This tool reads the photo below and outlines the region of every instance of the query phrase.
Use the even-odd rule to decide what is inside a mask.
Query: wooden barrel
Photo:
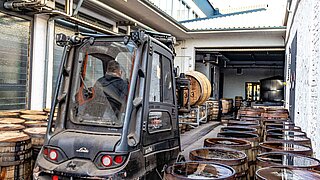
[[[43,108],[43,112],[50,113],[51,109],[52,108]]]
[[[204,147],[213,147],[228,148],[244,152],[247,155],[249,163],[250,162],[252,162],[254,158],[253,159],[252,152],[252,148],[250,142],[242,139],[228,138],[224,138],[218,137],[216,138],[206,138],[204,141]]]
[[[30,137],[26,134],[22,132],[13,132],[10,131],[6,132],[0,133],[0,166],[8,166],[17,165],[29,158],[31,157],[31,142]]]
[[[257,121],[261,122],[262,120],[262,118],[260,117],[244,116],[242,116],[241,115],[240,120],[247,121]]]
[[[47,125],[48,123],[44,121],[27,121],[22,124],[27,128],[36,127],[47,127]]]
[[[260,123],[259,125],[259,121],[232,121],[232,120],[228,122],[227,125],[228,126],[242,126],[247,127],[256,128],[259,136],[263,135],[262,134],[262,129]]]
[[[259,169],[256,173],[256,180],[313,180],[320,179],[320,172],[318,171],[302,169],[297,168],[279,167],[267,167],[265,168]]]
[[[234,132],[234,131],[238,132],[242,132],[249,133],[258,134],[258,130],[256,128],[241,126],[228,126],[226,127],[222,127],[220,130],[220,132],[230,132],[230,131]]]
[[[31,180],[32,178],[32,168],[31,161],[29,160],[27,160],[22,163],[14,166],[1,166],[0,179],[3,180]]]
[[[260,122],[257,120],[252,120],[248,121],[244,120],[231,120],[228,122],[228,126],[244,126],[257,128],[258,126],[260,129]]]
[[[229,166],[221,164],[216,163],[196,162],[185,162],[183,163],[176,163],[169,167],[165,169],[164,178],[166,180],[197,180],[201,179],[216,180],[223,180],[221,179],[228,180],[234,180],[235,178],[235,170]]]
[[[236,176],[235,174],[236,179],[247,179],[248,175],[248,159],[246,154],[240,151],[238,151],[230,149],[216,148],[211,147],[208,147],[204,148],[196,149],[189,152],[189,159],[193,161],[203,161],[210,162],[219,163],[227,165],[231,167],[236,171]]]
[[[47,115],[47,113],[42,111],[32,110],[24,110],[20,111],[20,114],[23,115]]]
[[[291,153],[304,155],[308,156],[312,156],[313,152],[311,148],[310,147],[297,144],[290,142],[271,141],[267,141],[259,144],[262,153],[263,152],[286,152]]]
[[[262,124],[264,127],[266,123],[267,124],[271,124],[269,123],[275,124],[290,125],[295,125],[294,122],[290,121],[292,120],[286,119],[281,119],[283,120],[275,119],[263,119]]]
[[[47,121],[48,117],[44,115],[21,115],[20,117],[23,119],[30,121]]]
[[[243,97],[241,96],[235,96],[235,106],[236,108],[240,108],[241,106],[242,100],[243,102]]]
[[[289,136],[293,136],[306,137],[306,133],[304,132],[299,131],[295,131],[284,129],[271,129],[266,131],[266,136],[271,135],[278,135]]]
[[[222,109],[222,113],[226,114],[230,112],[231,106],[229,99],[221,99]]]
[[[269,112],[267,113],[262,113],[261,116],[268,119],[288,119],[289,117],[290,116],[286,113],[279,113],[277,112],[273,113]]]
[[[31,137],[32,144],[33,148],[41,148],[44,142],[44,138],[46,133],[46,129],[48,128],[45,127],[36,127],[32,128],[27,128],[23,130],[23,131]]]
[[[312,169],[319,170],[320,168],[320,162],[319,160],[314,158],[291,153],[281,152],[268,152],[270,153],[265,153],[257,155],[257,169],[264,168],[264,167],[277,166],[288,167],[306,169]]]
[[[26,121],[24,119],[16,118],[0,118],[0,124],[22,124]]]
[[[19,117],[19,113],[17,112],[2,111],[0,111],[0,118],[18,118]]]
[[[43,146],[44,142],[44,140],[46,132],[47,127],[35,127],[31,128],[27,128],[23,131],[31,137],[32,147],[32,162],[35,162],[40,151],[42,146]]]
[[[265,126],[265,130],[276,129],[282,129],[296,131],[301,131],[301,128],[299,126],[282,124],[270,123],[266,123]]]
[[[0,124],[0,131],[22,131],[25,127],[23,125],[17,124]]]
[[[0,179],[4,179],[15,180],[20,179],[27,180],[31,179],[32,171],[30,158],[31,156],[31,142],[30,137],[22,132],[11,132],[9,131],[7,132],[0,133],[0,169],[1,167]]]
[[[240,112],[238,112],[240,116],[240,117],[245,116],[256,117],[260,117],[263,112],[264,114],[264,109],[260,108],[244,108],[240,110],[238,111]]]
[[[267,135],[266,137],[266,141],[272,141],[287,142],[306,146],[311,147],[312,147],[311,141],[310,138],[306,137],[293,136],[283,135]]]
[[[186,73],[186,77],[190,80],[190,105],[202,105],[210,96],[212,88],[211,89],[211,84],[207,77],[203,74],[199,72],[195,71],[191,71]]]
[[[266,111],[268,113],[282,113],[289,114],[289,111],[287,109],[281,108],[267,108]]]
[[[258,153],[258,149],[260,137],[256,134],[247,133],[233,132],[221,132],[216,136],[220,137],[229,138],[233,138],[242,139],[250,142],[252,149],[252,155],[249,155],[253,157],[251,158],[251,157],[247,159],[251,159],[252,159],[251,163],[250,161],[248,162],[249,166],[249,174],[251,178],[254,177],[255,167],[255,165],[256,157]]]

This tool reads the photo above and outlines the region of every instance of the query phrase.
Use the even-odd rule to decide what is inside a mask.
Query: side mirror
[[[57,34],[56,35],[56,43],[57,45],[62,47],[66,46],[69,40],[69,39],[65,34],[61,33]]]

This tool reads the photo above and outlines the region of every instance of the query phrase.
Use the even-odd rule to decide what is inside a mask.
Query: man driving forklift
[[[121,78],[122,74],[121,67],[120,69],[120,65],[116,60],[112,60],[108,62],[106,74],[102,77],[98,79],[94,87],[100,87],[103,91],[104,94],[107,98],[117,118],[118,116],[119,118],[119,114],[124,106],[128,93],[128,82],[124,80]]]
[[[122,114],[126,105],[126,101],[128,93],[128,82],[122,78],[122,74],[121,65],[116,61],[112,59],[107,62],[106,72],[104,76],[99,78],[95,83],[93,87],[93,95],[91,100],[84,104],[85,108],[84,109],[84,115],[88,115],[93,116],[110,119],[114,122],[118,121],[122,119]]]

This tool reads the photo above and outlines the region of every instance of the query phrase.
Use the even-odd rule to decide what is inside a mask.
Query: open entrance
[[[284,86],[283,82],[285,53],[283,48],[233,48],[223,49],[225,48],[217,49],[204,48],[200,49],[196,49],[196,64],[195,69],[205,74],[210,80],[213,87],[213,92],[212,97],[219,99],[232,99],[234,102],[241,99],[248,105],[262,104],[267,105],[282,105],[284,100]],[[240,104],[234,103],[233,106],[240,106]]]

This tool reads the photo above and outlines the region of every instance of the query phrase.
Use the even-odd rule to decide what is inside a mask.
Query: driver
[[[98,79],[96,83],[99,84],[100,88],[102,89],[104,94],[107,98],[116,116],[119,118],[120,112],[123,112],[122,107],[123,109],[128,93],[128,82],[124,80],[121,78],[122,74],[121,67],[120,69],[120,65],[116,60],[112,60],[108,62],[106,74],[102,77]]]

